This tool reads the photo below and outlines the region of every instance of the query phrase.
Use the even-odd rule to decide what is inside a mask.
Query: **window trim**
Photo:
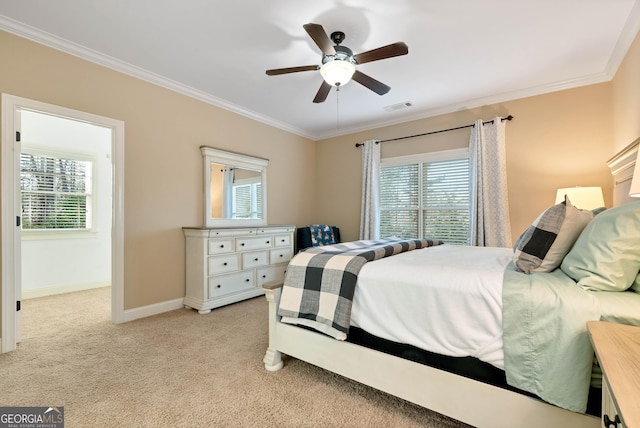
[[[90,197],[91,202],[88,205],[88,217],[91,227],[80,229],[25,229],[21,228],[22,239],[31,240],[59,239],[91,238],[95,236],[98,232],[96,227],[97,199],[96,193],[97,187],[98,161],[94,153],[87,152],[59,150],[27,143],[22,143],[20,152],[38,156],[81,161],[90,162],[92,173]],[[20,169],[19,174],[23,173]]]
[[[386,167],[404,165],[412,163],[445,161],[470,157],[468,148],[460,148],[458,149],[454,149],[418,154],[384,158],[380,162],[380,167]]]

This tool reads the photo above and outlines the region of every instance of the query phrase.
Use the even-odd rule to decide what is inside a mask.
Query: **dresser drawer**
[[[270,256],[269,263],[271,264],[284,263],[290,261],[292,257],[292,252],[290,248],[278,248],[270,250]]]
[[[208,298],[213,298],[238,291],[239,291],[254,287],[254,278],[253,271],[241,272],[233,274],[214,276],[208,278]]]
[[[240,238],[236,240],[236,244],[235,251],[247,251],[263,249],[267,249],[273,247],[273,237],[268,235],[263,237],[251,238]]]
[[[253,252],[242,253],[242,269],[248,269],[253,268],[259,266],[263,266],[268,264],[268,251],[255,251]]]
[[[216,254],[229,253],[234,251],[234,239],[210,239],[208,242],[208,254]]]
[[[185,288],[184,306],[194,308],[201,314],[205,314],[215,308],[254,297],[265,293],[261,285],[268,281],[283,281],[285,271],[293,252],[295,226],[290,225],[266,226],[260,227],[184,228],[186,257]]]
[[[261,287],[264,283],[272,281],[284,281],[284,277],[286,269],[286,265],[277,266],[260,268],[257,271],[257,287]]]
[[[216,274],[230,272],[240,270],[239,256],[234,253],[226,255],[212,256],[208,258],[208,275],[212,275]]]
[[[274,245],[277,247],[287,247],[291,245],[291,234],[286,234],[282,235],[276,235],[274,238]]]

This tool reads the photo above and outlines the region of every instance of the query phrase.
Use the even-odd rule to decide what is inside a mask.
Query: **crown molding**
[[[24,24],[0,14],[0,29],[29,40],[122,73],[164,88],[257,121],[265,124],[308,139],[314,139],[313,136],[303,130],[262,115],[227,101],[160,75],[101,53],[65,39],[55,36],[49,33]]]

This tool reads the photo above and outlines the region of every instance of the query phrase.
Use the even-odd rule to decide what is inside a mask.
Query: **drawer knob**
[[[270,244],[270,241],[268,240],[267,239],[266,244]]]
[[[279,257],[281,257],[281,258],[285,256],[282,254],[280,254]]]
[[[223,266],[227,266],[228,264],[229,263],[225,262],[224,261]]]
[[[612,428],[617,428],[618,426],[621,422],[618,415],[617,414],[613,420],[612,421],[609,417],[609,416],[605,414],[603,418],[605,428],[614,427]]]
[[[244,282],[250,282],[250,279],[248,278],[244,280],[246,281]]]
[[[242,244],[241,242],[241,246],[245,246],[245,245],[244,241]]]
[[[262,275],[262,278],[265,279],[266,277],[266,275]]]
[[[224,248],[224,244],[222,244],[221,243],[220,248]]]
[[[221,288],[221,286],[219,283],[216,288]]]
[[[258,258],[254,258],[254,261],[258,262],[256,261],[260,260]]]

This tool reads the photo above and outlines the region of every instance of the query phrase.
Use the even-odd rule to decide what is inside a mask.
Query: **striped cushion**
[[[544,211],[524,233],[517,240],[514,250],[514,262],[518,270],[528,274],[536,272],[550,272],[558,267],[575,242],[582,231],[594,216],[590,210],[581,210],[573,206],[566,196],[565,201],[551,207]]]

